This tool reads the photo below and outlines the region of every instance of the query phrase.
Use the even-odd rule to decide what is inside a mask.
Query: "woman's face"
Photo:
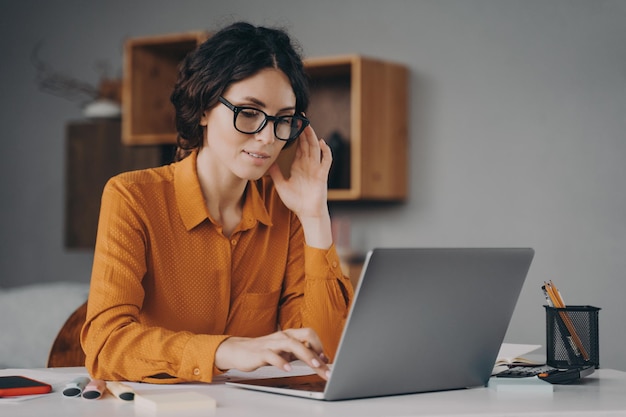
[[[235,129],[233,122],[235,112],[219,101],[214,107],[204,113],[201,119],[201,125],[205,126],[206,137],[201,153],[209,152],[211,160],[240,179],[253,180],[260,178],[275,161],[286,142],[276,138],[274,132],[274,123],[269,120],[260,132],[253,134],[242,133]],[[267,68],[241,81],[231,84],[222,96],[234,106],[252,107],[262,111],[271,116],[286,116],[295,114],[296,98],[288,78],[281,70]]]

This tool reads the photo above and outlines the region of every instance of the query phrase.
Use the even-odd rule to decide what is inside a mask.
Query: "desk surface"
[[[547,415],[578,416],[586,415],[599,416],[626,416],[626,372],[604,369],[600,369],[590,376],[573,385],[555,385],[552,392],[518,391],[500,392],[492,388],[482,388],[333,402],[329,402],[250,391],[220,383],[159,386],[144,384],[135,385],[137,392],[159,390],[167,391],[176,390],[196,391],[210,395],[218,401],[215,416],[274,416],[302,417],[311,416],[479,416],[520,416],[524,415],[541,416]],[[78,416],[102,417],[146,415],[144,411],[135,409],[133,402],[125,402],[108,394],[99,400],[88,400],[81,398],[64,398],[61,393],[64,383],[79,375],[86,375],[85,368],[57,368],[28,370],[8,369],[0,370],[0,375],[12,375],[19,374],[46,380],[54,386],[54,392],[45,395],[19,401],[0,398],[0,416],[14,417],[29,416],[69,417]],[[175,413],[176,417],[180,417],[193,414]]]

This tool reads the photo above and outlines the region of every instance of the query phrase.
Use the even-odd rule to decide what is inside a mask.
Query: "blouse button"
[[[237,240],[236,239],[232,239],[231,242],[231,243],[233,246],[237,244]]]
[[[199,368],[195,368],[193,371],[193,374],[196,376],[200,375],[200,370]]]
[[[333,261],[332,263],[332,267],[335,268],[339,265],[338,264],[337,261]]]

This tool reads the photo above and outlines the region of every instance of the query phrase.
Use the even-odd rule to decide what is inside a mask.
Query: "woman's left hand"
[[[295,157],[291,166],[291,174],[289,178],[284,177],[277,164],[272,165],[269,172],[275,184],[278,193],[283,203],[301,219],[308,218],[318,218],[328,215],[327,198],[327,182],[332,160],[331,148],[322,140],[318,139],[312,127],[308,126],[303,132],[298,140]]]

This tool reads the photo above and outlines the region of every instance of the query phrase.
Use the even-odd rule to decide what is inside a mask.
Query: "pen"
[[[80,396],[83,391],[85,387],[91,380],[87,377],[78,377],[67,383],[65,387],[62,392],[64,396],[69,397],[75,397]]]
[[[93,379],[85,387],[82,393],[83,398],[88,399],[99,399],[104,394],[106,387],[105,381],[97,379]]]
[[[543,285],[541,288],[546,300],[547,305],[554,308],[555,307],[550,297],[546,288],[546,285]]]
[[[114,381],[106,381],[106,387],[113,395],[122,400],[129,401],[133,400],[135,394],[133,389],[129,386],[120,382]]]

